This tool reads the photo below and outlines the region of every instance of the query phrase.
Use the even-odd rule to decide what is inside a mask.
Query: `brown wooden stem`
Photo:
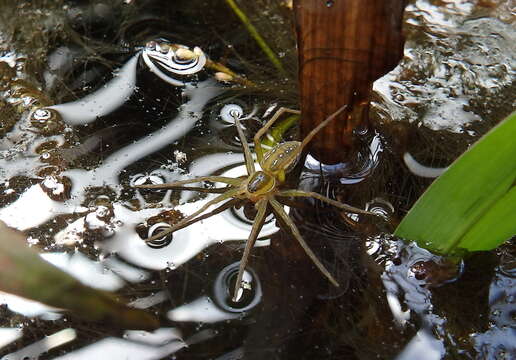
[[[348,110],[318,134],[311,144],[312,153],[323,163],[335,163],[348,160],[353,147],[353,130],[362,124],[367,124],[369,98],[373,82],[394,68],[402,57],[403,39],[401,31],[402,15],[406,0],[294,0],[294,6],[296,21],[299,56],[299,73],[301,92],[301,108],[302,112],[301,129],[303,137],[342,105],[348,104]]]

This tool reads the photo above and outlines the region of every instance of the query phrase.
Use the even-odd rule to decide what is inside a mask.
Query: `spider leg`
[[[239,199],[233,199],[224,203],[218,207],[213,210],[188,221],[188,222],[184,223],[180,226],[176,226],[174,227],[174,231],[176,231],[189,226],[197,222],[218,214],[238,204],[241,200]]]
[[[192,179],[183,180],[169,183],[161,184],[149,184],[135,185],[132,187],[139,188],[162,189],[183,187],[181,185],[196,183],[204,181],[208,181],[225,183],[229,185],[237,186],[241,184],[242,179],[220,176],[203,176]]]
[[[311,130],[303,140],[300,145],[298,149],[300,153],[304,147],[308,144],[317,133],[331,121],[335,118],[347,108],[347,104],[346,104],[329,116],[323,121],[317,125],[314,129]]]
[[[186,191],[194,191],[204,193],[216,193],[220,194],[226,192],[229,188],[230,190],[231,186],[227,187],[219,188],[209,188],[197,187],[177,186],[178,187],[167,186],[167,189],[179,190]]]
[[[298,115],[302,113],[298,110],[288,109],[290,108],[280,107],[275,113],[258,132],[254,135],[255,152],[257,156],[258,163],[262,164],[263,156],[263,150],[260,142],[261,138],[281,115],[286,112]]]
[[[291,156],[294,158],[300,155],[304,148],[322,128],[326,126],[331,121],[347,108],[347,105],[344,105],[319,124],[313,129],[310,132],[302,141],[299,147],[298,147],[292,152]]]
[[[173,232],[180,228],[184,227],[183,225],[187,223],[206,210],[211,206],[215,204],[230,198],[238,196],[242,193],[242,189],[236,188],[238,189],[231,189],[224,193],[207,202],[199,209],[190,215],[184,218],[170,228],[150,237],[144,240],[147,242],[155,240]]]
[[[377,215],[368,211],[351,206],[329,198],[322,195],[318,193],[299,190],[284,190],[286,191],[281,191],[276,195],[284,197],[312,197],[336,207],[345,211],[360,214]]]
[[[326,268],[320,261],[307,244],[302,237],[298,229],[290,218],[285,212],[283,208],[279,202],[273,199],[268,200],[272,206],[275,213],[278,217],[282,219],[289,228],[293,235],[299,243],[305,252],[322,274],[328,278],[328,279],[334,286],[339,287],[339,284]]]
[[[240,261],[239,269],[236,281],[232,300],[235,302],[238,301],[238,293],[240,289],[244,271],[247,264],[250,253],[252,248],[253,248],[260,231],[263,225],[265,218],[268,201],[265,198],[257,202],[257,208],[258,212],[253,223],[252,229],[246,244],[243,255]]]
[[[246,138],[243,132],[239,117],[234,117],[238,134],[243,148],[246,167],[248,174],[251,175],[255,173],[254,159],[253,158]]]

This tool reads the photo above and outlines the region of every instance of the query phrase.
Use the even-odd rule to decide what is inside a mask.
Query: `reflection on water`
[[[0,331],[0,349],[9,344],[12,342],[16,341],[18,339],[22,336],[22,330],[18,328],[1,328]]]
[[[52,349],[60,346],[76,339],[76,330],[69,328],[68,329],[64,329],[52,334],[45,337],[45,338],[38,341],[13,353],[10,354],[3,357],[2,360],[11,360],[34,359],[38,358],[42,354]]]
[[[513,98],[514,93],[512,85],[515,77],[516,46],[514,40],[514,10],[501,10],[511,2],[485,1],[474,2],[464,1],[438,1],[416,0],[406,8],[408,36],[405,51],[405,58],[397,68],[374,84],[376,92],[383,97],[379,106],[389,108],[384,114],[394,120],[402,120],[419,124],[434,130],[445,130],[456,133],[475,132],[475,122],[480,122],[483,117],[490,118],[493,111],[507,111],[506,115],[511,112],[512,104],[505,109],[486,111],[489,107],[489,102],[498,102],[506,97]],[[498,11],[499,17],[492,16]]]
[[[475,350],[485,358],[510,358],[511,354],[516,353],[516,344],[514,341],[514,337],[516,290],[515,277],[516,269],[514,265],[515,258],[508,248],[502,250],[505,254],[502,255],[502,260],[496,270],[489,288],[489,328],[484,332],[475,333],[471,335],[475,346]]]
[[[161,328],[151,333],[139,331],[129,331],[125,332],[123,339],[111,337],[107,338],[73,353],[55,358],[60,360],[71,359],[99,359],[103,358],[108,354],[111,359],[130,360],[153,359],[165,358],[183,348],[211,338],[216,334],[208,330],[204,330],[189,338],[183,339],[179,330],[175,328]]]
[[[407,167],[414,175],[427,178],[436,178],[442,174],[448,168],[442,168],[428,167],[420,164],[415,160],[411,154],[407,152],[403,155],[403,159]]]
[[[59,112],[65,122],[71,125],[77,125],[86,124],[94,121],[99,117],[106,115],[120,107],[123,103],[127,101],[135,90],[136,80],[136,68],[140,53],[134,56],[123,66],[116,72],[114,78],[94,93],[86,96],[74,102],[51,106],[50,108]]]
[[[119,197],[124,190],[119,177],[137,162],[182,138],[202,119],[205,105],[222,91],[213,79],[192,83],[167,82],[182,87],[182,98],[187,100],[179,107],[179,113],[159,129],[110,154],[92,169],[67,169],[59,173],[71,182],[70,194],[65,199],[50,197],[42,184],[31,185],[14,201],[0,210],[0,218],[10,226],[22,230],[32,229],[54,221],[57,216],[73,215],[74,219],[63,226],[53,229],[53,242],[58,245],[85,247],[90,235],[99,234],[106,239],[94,244],[107,255],[115,254],[99,260],[93,260],[79,252],[72,254],[58,252],[41,254],[43,258],[79,279],[86,284],[99,289],[115,291],[129,283],[146,282],[150,275],[145,269],[173,271],[212,245],[230,241],[242,241],[248,237],[252,223],[239,218],[230,210],[175,232],[170,242],[155,246],[145,243],[136,229],[150,218],[163,212],[164,208],[173,206],[174,212],[190,214],[210,200],[211,196],[189,202],[195,194],[185,191],[180,194],[180,205],[171,200],[172,191],[166,191],[159,202],[147,201],[147,195],[138,190],[132,190],[139,205],[135,208],[123,201],[101,195],[92,203],[86,203],[89,189],[109,186]],[[152,54],[145,50],[131,57],[115,74],[113,78],[98,90],[76,101],[36,110],[42,112],[52,108],[71,127],[95,122],[124,106],[135,90],[138,59],[143,56],[148,66]],[[252,270],[246,271],[244,278],[249,285],[242,296],[242,303],[229,304],[230,283],[227,279],[228,268],[224,268],[213,283],[212,297],[203,296],[170,309],[166,317],[175,322],[195,322],[212,323],[239,318],[258,304],[261,298],[260,282]],[[184,347],[211,338],[213,334],[205,330],[184,341],[178,329],[162,328],[153,333],[126,332],[124,339],[107,338],[61,358],[90,358],[109,353],[120,359],[159,358],[173,353]],[[187,173],[177,165],[160,167],[145,174],[134,174],[129,183],[162,183],[198,176],[214,174],[226,169],[221,175],[236,177],[246,174],[242,153],[214,153],[195,159]],[[36,358],[41,354],[76,339],[74,329],[64,329],[10,354],[4,359]],[[0,297],[9,310],[31,317],[52,320],[60,318],[59,310],[5,293]],[[135,307],[146,308],[165,303],[170,299],[163,291],[152,295],[135,299],[130,304]],[[78,158],[97,146],[97,138],[90,137],[77,149],[62,149],[60,155],[80,151]],[[259,244],[268,245],[267,237],[278,231],[274,223],[266,223],[261,231]],[[2,347],[21,337],[22,329],[3,329],[5,342]],[[13,175],[8,169],[23,170],[17,161],[6,161],[4,175],[6,179]],[[63,193],[63,184],[48,177],[41,184],[54,180],[51,191]],[[43,165],[37,158],[25,166],[32,168]],[[161,71],[151,66],[151,71],[164,77]],[[32,236],[31,243],[38,244],[41,240]],[[92,138],[96,143],[90,146],[86,143]],[[239,268],[237,262],[230,269]],[[69,164],[74,160],[65,157]],[[65,145],[62,140],[57,146]],[[203,68],[199,67],[192,74]]]

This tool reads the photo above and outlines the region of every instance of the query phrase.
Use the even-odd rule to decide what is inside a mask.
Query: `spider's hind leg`
[[[336,280],[316,256],[302,237],[298,229],[288,215],[284,210],[282,206],[277,200],[271,199],[270,202],[273,208],[275,213],[288,227],[292,234],[296,239],[299,243],[305,252],[319,270],[334,286],[339,287],[340,285]]]
[[[358,208],[340,202],[329,198],[315,192],[304,191],[300,190],[287,190],[278,192],[278,196],[285,197],[311,197],[319,200],[329,204],[345,211],[358,214],[377,215],[377,214]]]

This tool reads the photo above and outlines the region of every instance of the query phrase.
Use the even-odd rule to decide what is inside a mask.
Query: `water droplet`
[[[233,291],[238,272],[239,262],[236,262],[224,268],[218,275],[214,285],[214,299],[216,304],[226,311],[237,313],[243,313],[255,307],[261,300],[261,285],[255,273],[250,269],[246,269],[243,275],[241,286],[237,294],[237,300],[233,302]]]
[[[331,7],[334,5],[334,0],[327,0],[326,3],[326,7],[330,8]]]

